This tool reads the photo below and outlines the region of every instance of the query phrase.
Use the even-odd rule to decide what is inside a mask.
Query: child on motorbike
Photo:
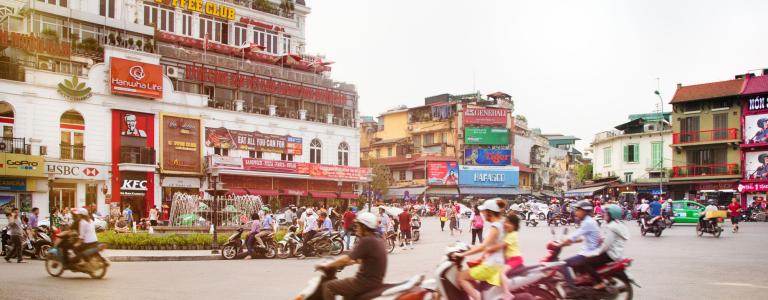
[[[520,218],[514,213],[508,213],[504,219],[504,230],[505,234],[503,243],[489,247],[486,251],[486,253],[492,253],[499,250],[504,249],[505,263],[504,269],[499,275],[500,282],[505,294],[505,299],[511,299],[514,297],[509,288],[506,281],[506,275],[509,271],[514,269],[523,265],[523,259],[520,252],[517,233],[519,228]]]
[[[481,294],[475,287],[471,281],[475,280],[480,281],[484,281],[492,285],[500,286],[500,273],[503,269],[504,263],[504,254],[500,248],[492,252],[491,247],[499,244],[503,244],[504,232],[501,212],[505,204],[500,198],[486,200],[479,208],[489,226],[489,229],[482,244],[474,246],[469,250],[461,253],[455,254],[455,257],[461,258],[481,252],[486,252],[482,263],[459,273],[457,277],[457,283],[467,294],[469,298],[477,300],[481,299]]]

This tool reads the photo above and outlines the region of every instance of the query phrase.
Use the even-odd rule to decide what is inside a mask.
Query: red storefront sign
[[[310,175],[311,177],[315,177],[335,179],[342,179],[366,181],[370,175],[370,169],[344,166],[329,165],[306,163],[299,163],[299,173]]]
[[[302,155],[302,138],[296,137],[262,133],[257,131],[251,132],[247,131],[231,130],[224,128],[216,128],[206,127],[205,132],[206,135],[205,140],[206,146],[211,147],[257,151]]]
[[[464,113],[464,123],[467,124],[492,125],[506,125],[507,121],[507,112],[505,109],[489,108],[465,108]]]
[[[742,183],[738,185],[738,191],[743,193],[758,192],[764,192],[768,191],[768,183]]]
[[[161,99],[163,91],[162,86],[162,70],[159,65],[149,64],[135,61],[112,57],[110,61],[110,85],[112,94],[122,94],[159,99]]]
[[[283,173],[298,173],[298,163],[296,162],[274,160],[270,160],[251,158],[243,158],[243,170],[254,171],[272,172]]]
[[[45,54],[60,57],[69,57],[71,54],[71,44],[66,42],[60,42],[56,39],[38,37],[33,35],[14,32],[9,32],[4,30],[0,30],[0,48],[10,47],[21,49],[28,52],[36,54]]]
[[[274,94],[323,102],[335,105],[345,105],[347,98],[344,94],[334,90],[316,88],[292,83],[284,82],[248,75],[235,73],[188,65],[185,68],[185,79],[210,83],[230,87],[247,89],[253,91]]]

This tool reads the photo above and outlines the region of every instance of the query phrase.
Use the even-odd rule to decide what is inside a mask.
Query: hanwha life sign
[[[157,99],[161,99],[163,90],[162,85],[162,68],[158,65],[144,63],[135,61],[112,57],[110,62],[111,66],[110,83],[111,90],[113,94],[122,94]]]

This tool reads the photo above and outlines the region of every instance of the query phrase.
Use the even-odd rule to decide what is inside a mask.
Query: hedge
[[[212,241],[212,235],[207,233],[177,234],[120,233],[112,231],[106,231],[97,234],[99,242],[107,244],[109,249],[122,249],[167,250],[192,249],[210,249]],[[232,232],[223,232],[218,234],[218,240],[220,246],[226,243]],[[279,230],[275,236],[277,241],[281,240],[287,231]],[[244,239],[247,232],[242,235]]]

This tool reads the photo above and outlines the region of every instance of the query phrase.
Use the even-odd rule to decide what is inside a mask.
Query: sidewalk
[[[103,253],[111,262],[126,262],[149,261],[191,261],[214,260],[222,259],[221,254],[211,254],[211,250],[118,250],[106,249]]]

